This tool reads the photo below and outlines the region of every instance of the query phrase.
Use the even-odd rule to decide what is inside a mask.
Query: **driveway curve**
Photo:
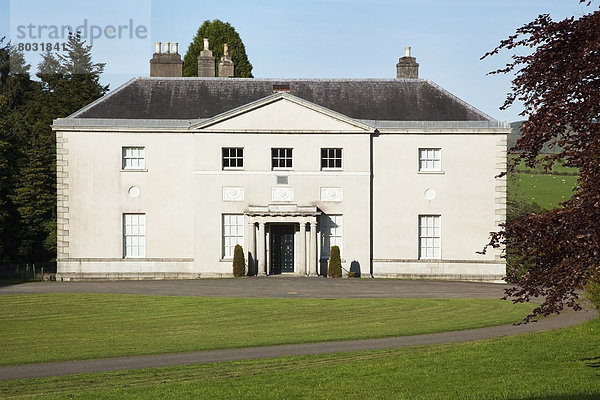
[[[47,293],[100,293],[224,297],[277,297],[356,298],[400,298],[404,297],[421,298],[501,298],[506,285],[498,284],[458,282],[352,279],[331,280],[320,278],[263,277],[263,278],[195,280],[189,281],[143,281],[30,283],[0,286],[0,295]],[[560,328],[571,326],[598,317],[597,311],[584,303],[584,310],[578,312],[566,311],[555,317],[524,325],[508,325],[440,333],[388,338],[273,346],[128,357],[31,364],[0,367],[0,380],[23,379],[109,371],[256,359],[365,350],[372,350],[449,343],[465,342]]]

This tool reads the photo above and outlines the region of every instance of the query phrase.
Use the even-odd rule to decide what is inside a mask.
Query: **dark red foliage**
[[[512,150],[520,151],[520,158],[532,167],[540,158],[547,169],[558,160],[579,169],[578,186],[572,199],[562,203],[557,209],[542,213],[528,215],[506,223],[502,231],[493,233],[488,247],[506,246],[515,259],[512,265],[528,271],[522,276],[516,277],[518,286],[506,290],[506,295],[516,302],[528,301],[532,297],[541,297],[545,300],[525,321],[559,312],[566,306],[579,310],[577,292],[588,280],[600,277],[600,11],[594,7],[586,15],[555,22],[547,15],[541,15],[523,27],[482,58],[496,54],[501,50],[531,48],[529,55],[513,55],[511,63],[491,74],[515,72],[516,76],[512,82],[512,90],[501,109],[507,108],[517,100],[522,101],[525,108],[522,114],[527,120],[522,127],[522,136]],[[545,143],[549,143],[555,152],[543,155],[538,154]],[[594,2],[579,1],[589,8]]]

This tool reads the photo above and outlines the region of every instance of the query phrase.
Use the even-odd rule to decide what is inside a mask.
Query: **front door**
[[[294,225],[272,225],[270,230],[271,242],[271,274],[279,274],[287,272],[294,272],[294,239],[295,229]]]

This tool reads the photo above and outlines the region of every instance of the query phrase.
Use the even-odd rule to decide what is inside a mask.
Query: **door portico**
[[[245,215],[247,231],[245,247],[247,252],[249,271],[259,276],[263,276],[280,273],[289,273],[299,276],[317,276],[317,217],[321,214],[315,206],[300,206],[292,204],[284,205],[251,206]]]

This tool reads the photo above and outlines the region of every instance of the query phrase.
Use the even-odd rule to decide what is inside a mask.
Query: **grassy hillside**
[[[577,169],[556,163],[550,171],[546,172],[542,165],[537,165],[533,168],[526,167],[522,162],[517,166],[516,170],[508,175],[508,189],[509,201],[531,204],[535,203],[544,209],[551,209],[557,207],[560,202],[567,200],[573,195],[573,189],[577,183]],[[509,155],[509,160],[514,159],[516,155]],[[535,210],[534,206],[531,211]]]
[[[523,173],[519,173],[515,176],[517,185],[513,185],[513,190],[517,190],[527,202],[535,202],[545,209],[551,209],[557,207],[559,202],[567,200],[573,195],[573,188],[577,182],[577,177],[570,175],[551,175]]]

